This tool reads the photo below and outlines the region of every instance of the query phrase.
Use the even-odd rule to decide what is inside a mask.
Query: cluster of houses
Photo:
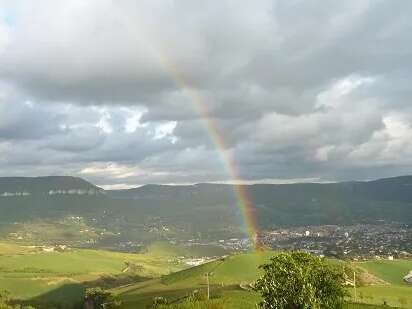
[[[369,258],[392,259],[412,256],[412,228],[403,224],[391,223],[383,223],[379,224],[361,224],[350,226],[341,226],[333,225],[287,228],[281,228],[263,232],[259,236],[259,241],[265,245],[277,250],[307,250],[330,256],[336,256],[340,258],[347,258],[358,259]]]

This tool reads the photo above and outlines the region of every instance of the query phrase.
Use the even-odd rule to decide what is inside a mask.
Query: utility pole
[[[355,302],[357,301],[357,297],[356,284],[356,274],[354,270],[353,275],[353,280],[354,290],[354,294]]]
[[[205,274],[207,282],[207,298],[209,301],[210,297],[210,280],[209,280],[210,278],[209,277],[213,275],[213,272],[209,272],[205,273]]]
[[[210,290],[209,277],[209,273],[206,273],[207,283],[207,298],[209,301],[210,297]]]

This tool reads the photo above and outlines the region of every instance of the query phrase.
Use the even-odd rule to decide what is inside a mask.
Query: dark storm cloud
[[[9,101],[6,99],[0,100],[0,140],[23,140],[40,139],[47,135],[54,134],[58,128],[60,118],[60,114],[50,114],[47,108],[39,107],[35,108],[30,101],[23,102],[17,102],[13,100]]]
[[[13,16],[0,22],[0,174],[74,174],[83,176],[100,184],[123,186],[148,182],[174,183],[228,180],[219,152],[213,143],[197,104],[206,108],[236,163],[243,178],[256,181],[272,179],[305,178],[327,180],[368,178],[411,173],[412,94],[410,90],[412,45],[410,40],[412,4],[405,2],[367,1],[326,2],[310,1],[265,1],[240,3],[232,0],[200,2],[186,1],[74,1],[12,2],[0,0],[0,16]]]

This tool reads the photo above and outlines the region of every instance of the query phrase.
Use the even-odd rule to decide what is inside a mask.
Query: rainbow
[[[154,48],[152,42],[148,40],[146,36],[135,27],[126,13],[123,20],[127,22],[130,29],[132,29],[139,35],[135,37],[138,42],[144,41],[145,44],[158,59],[161,65],[171,77],[175,83],[187,96],[193,104],[202,121],[203,125],[211,140],[220,154],[224,168],[232,183],[237,202],[237,206],[240,210],[244,228],[251,241],[255,250],[259,250],[259,245],[257,241],[258,227],[256,218],[250,201],[244,188],[238,169],[229,153],[229,148],[226,144],[222,135],[219,131],[215,121],[210,115],[207,106],[198,90],[192,84],[169,58],[159,52],[160,48]]]
[[[228,150],[229,150],[221,133],[220,133],[215,121],[210,115],[207,106],[199,92],[191,84],[177,68],[172,62],[164,57],[161,57],[162,63],[172,77],[177,86],[185,93],[194,105],[211,140],[220,154],[224,168],[231,181],[237,201],[237,205],[241,212],[242,222],[251,241],[255,250],[259,250],[259,245],[257,241],[258,227],[256,218],[250,201],[245,190],[237,167]]]

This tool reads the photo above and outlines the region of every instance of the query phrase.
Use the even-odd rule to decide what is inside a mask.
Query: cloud
[[[187,183],[205,181],[230,181],[210,131],[210,122],[216,127],[245,181],[261,181],[269,179],[315,179],[324,180],[372,178],[410,172],[412,117],[410,81],[412,45],[408,38],[412,25],[410,18],[412,5],[406,2],[393,4],[381,1],[347,1],[340,3],[322,3],[311,1],[263,1],[240,4],[233,0],[198,2],[189,1],[162,1],[56,0],[39,3],[0,1],[0,175],[71,174],[85,176],[102,185],[119,187],[147,183]]]

